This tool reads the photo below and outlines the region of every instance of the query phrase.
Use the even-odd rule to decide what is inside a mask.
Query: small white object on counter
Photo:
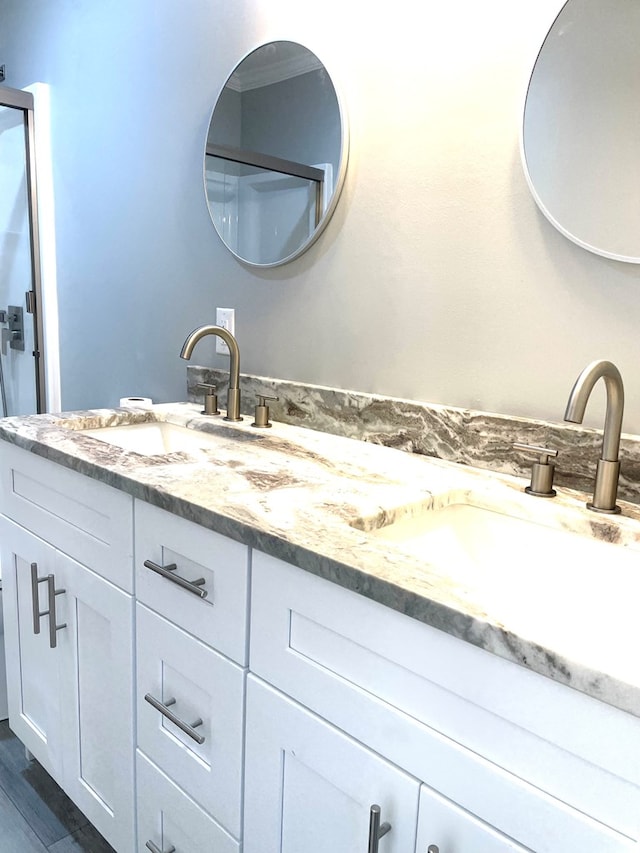
[[[120,398],[119,405],[120,407],[129,408],[133,407],[138,408],[150,409],[153,405],[152,399],[148,397],[131,396],[131,397]]]

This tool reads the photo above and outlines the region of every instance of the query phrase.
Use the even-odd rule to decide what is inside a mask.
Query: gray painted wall
[[[640,268],[591,255],[558,235],[537,210],[526,186],[519,159],[519,126],[527,79],[538,47],[561,4],[560,0],[492,0],[447,4],[432,2],[418,14],[412,0],[367,6],[327,0],[320,16],[295,0],[185,0],[180,4],[163,0],[0,0],[0,61],[7,64],[7,84],[18,88],[38,80],[51,84],[57,225],[63,407],[110,405],[126,394],[145,394],[161,400],[185,398],[185,365],[176,356],[189,329],[215,318],[215,306],[234,307],[244,371],[519,415],[561,419],[570,387],[580,369],[593,358],[608,357],[620,366],[627,388],[626,430],[640,432]],[[242,266],[224,249],[209,220],[202,184],[202,153],[211,110],[222,84],[239,59],[264,40],[297,39],[315,52],[340,84],[350,114],[352,154],[345,189],[332,222],[310,251],[286,267],[259,272]],[[225,363],[204,340],[195,351],[194,362],[221,366]]]

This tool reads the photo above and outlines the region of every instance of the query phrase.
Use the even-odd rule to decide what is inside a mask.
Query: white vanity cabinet
[[[390,820],[393,828],[379,843],[380,853],[394,849],[393,833],[416,833],[414,842],[401,848],[419,853],[481,850],[485,853],[581,851],[627,853],[636,849],[640,831],[640,729],[639,720],[338,586],[266,555],[253,553],[250,667],[257,684],[267,682],[273,687],[248,690],[245,811],[246,853],[293,852],[277,831],[278,802],[290,825],[310,826],[308,797],[295,798],[287,787],[287,765],[298,769],[298,749],[305,755],[304,739],[292,740],[298,728],[327,733],[321,771],[305,759],[299,774],[314,793],[317,813],[331,816],[335,791],[330,780],[340,765],[341,745],[358,743],[353,755],[369,753],[394,765],[421,790],[415,815]],[[256,834],[274,808],[268,842],[260,849]],[[267,708],[275,709],[279,697],[279,715],[288,720],[282,729],[266,720]],[[364,798],[384,804],[386,791],[371,792],[364,772]],[[265,805],[267,779],[280,790]],[[367,851],[366,841],[348,849]],[[285,772],[278,777],[275,767],[279,761]],[[254,782],[262,773],[264,786]]]
[[[149,841],[160,850],[225,851],[240,850],[245,690],[249,575],[249,548],[148,504],[135,501],[136,626],[137,650],[138,842],[141,851]]]
[[[0,446],[0,479],[3,514],[0,525],[10,726],[118,853],[157,848],[229,853],[240,850],[245,688],[248,641],[249,548],[72,471],[2,442]],[[134,761],[140,774],[134,786]]]
[[[1,472],[5,516],[0,519],[0,538],[10,727],[117,851],[132,851],[134,843],[133,776],[133,690],[132,500],[122,493],[19,450],[3,445]]]
[[[0,531],[10,723],[15,732],[119,853],[175,850],[180,853],[552,853],[631,853],[640,849],[640,720],[381,604],[318,577],[30,453],[0,441]],[[389,830],[378,835],[374,819]]]

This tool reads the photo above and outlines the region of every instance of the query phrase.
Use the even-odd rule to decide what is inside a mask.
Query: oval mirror
[[[522,155],[528,182],[537,203],[547,218],[568,238],[592,252],[626,262],[640,263],[640,125],[637,102],[640,85],[640,4],[635,0],[567,0],[543,43],[532,73],[526,99],[522,132]]]
[[[288,41],[276,41],[259,47],[242,60],[231,74],[222,90],[212,113],[205,150],[205,190],[212,221],[221,239],[237,258],[253,266],[268,267],[286,263],[303,253],[321,234],[336,206],[346,171],[348,144],[345,116],[330,76],[316,55],[302,45]]]

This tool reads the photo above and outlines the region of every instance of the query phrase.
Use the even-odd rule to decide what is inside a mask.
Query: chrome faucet
[[[582,423],[588,399],[595,384],[600,378],[604,379],[606,391],[606,410],[601,457],[598,461],[595,479],[593,501],[586,504],[589,509],[604,513],[619,513],[620,509],[616,504],[616,500],[620,468],[619,451],[624,403],[624,392],[621,374],[613,363],[602,359],[589,364],[578,377],[570,394],[563,420],[574,423]]]
[[[238,344],[234,336],[225,328],[213,325],[205,325],[194,329],[187,337],[179,354],[182,359],[189,360],[196,344],[204,337],[208,335],[213,335],[221,338],[228,345],[230,356],[230,367],[229,384],[227,394],[227,414],[224,420],[231,421],[241,421],[240,410],[240,397],[239,378],[240,356]]]

